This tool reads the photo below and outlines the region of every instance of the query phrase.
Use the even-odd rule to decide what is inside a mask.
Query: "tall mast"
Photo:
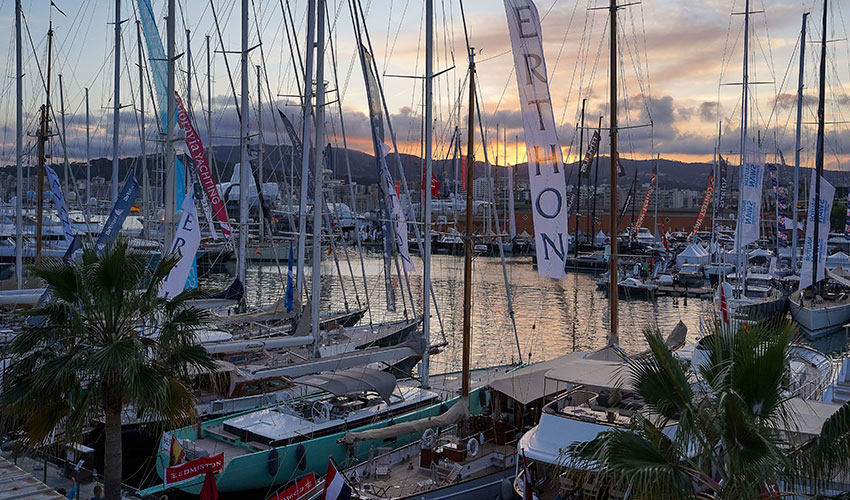
[[[609,220],[610,242],[609,273],[609,295],[610,332],[608,340],[609,345],[619,345],[618,328],[618,268],[617,264],[618,250],[617,192],[618,179],[617,122],[617,21],[617,7],[616,0],[610,0],[609,10],[610,18],[610,154],[610,189]]]
[[[746,162],[748,115],[748,60],[750,0],[745,0],[743,53],[742,76],[742,90],[741,133],[740,171],[743,174],[745,168]],[[736,231],[736,241],[735,246],[737,254],[737,273],[740,285],[740,289],[739,293],[743,296],[746,292],[746,260],[741,243],[741,219],[739,215]],[[743,175],[740,174],[739,195],[742,191],[743,185]]]
[[[423,261],[423,334],[426,348],[423,353],[422,366],[422,385],[427,388],[429,384],[429,368],[430,322],[430,301],[429,295],[431,288],[431,241],[432,203],[431,181],[433,169],[432,159],[433,113],[433,0],[426,0],[425,5],[426,28],[425,45],[425,109],[424,113],[425,127],[424,147],[425,167],[423,186],[425,203],[423,241],[424,248]]]
[[[468,397],[470,392],[469,372],[470,368],[471,320],[472,300],[472,277],[473,223],[473,193],[472,184],[474,180],[474,149],[475,107],[476,103],[475,90],[475,77],[476,73],[474,57],[474,48],[469,47],[469,100],[468,123],[467,164],[467,179],[464,246],[464,289],[463,312],[462,349],[462,397]]]
[[[297,290],[301,293],[304,288],[304,271],[306,236],[306,226],[307,218],[306,207],[308,195],[308,183],[311,152],[311,123],[313,116],[312,102],[313,96],[313,69],[315,34],[316,0],[308,0],[307,7],[307,38],[305,44],[306,55],[305,59],[304,98],[304,103],[302,127],[302,159],[300,185],[299,223],[297,274]]]
[[[40,130],[38,138],[37,199],[36,244],[36,260],[40,260],[42,247],[44,186],[45,162],[45,151],[49,133],[48,129],[51,89],[52,71],[52,43],[54,34],[51,19],[48,34],[48,57],[46,91],[46,101],[45,105],[41,107],[41,113]]]
[[[812,264],[812,283],[816,295],[820,294],[821,285],[818,281],[819,250],[820,202],[820,181],[823,174],[824,162],[825,89],[827,29],[828,9],[828,0],[824,0],[823,8],[822,27],[821,56],[819,74],[819,89],[817,119],[818,120],[816,162],[815,197],[814,207],[807,207],[808,211],[815,210],[816,215],[814,221]],[[829,213],[824,215],[829,218]]]
[[[63,188],[66,195],[69,191],[69,164],[67,150],[66,125],[65,115],[64,94],[64,87],[62,74],[58,74],[58,79],[60,99],[61,134],[63,149],[64,184]]]
[[[315,358],[318,353],[320,333],[319,322],[319,313],[321,286],[320,272],[321,264],[322,210],[324,205],[322,192],[324,143],[325,139],[324,131],[325,97],[324,70],[325,0],[319,0],[317,4],[316,41],[316,94],[315,127],[316,139],[314,149],[313,231],[312,263],[311,261],[312,277],[311,310],[312,328],[314,337],[313,352]]]
[[[257,82],[257,104],[258,102],[257,114],[258,132],[257,130],[258,144],[257,154],[258,192],[258,205],[261,198],[261,192],[264,178],[263,173],[263,163],[264,141],[262,126],[262,100],[261,77],[261,66],[256,64]],[[258,217],[260,241],[265,240],[265,230],[264,211],[262,206],[258,206]]]
[[[24,179],[22,159],[23,151],[23,92],[22,81],[23,77],[22,60],[22,0],[16,0],[15,4],[16,66],[16,256],[15,254],[17,288],[21,290],[23,283],[23,184]]]
[[[214,162],[213,157],[214,157],[212,141],[213,137],[211,124],[212,116],[211,81],[212,81],[211,74],[210,38],[210,34],[205,36],[206,55],[207,99],[207,130],[208,136],[207,159],[210,166],[212,169]]]
[[[176,189],[176,158],[173,146],[175,119],[175,102],[174,98],[175,84],[175,69],[176,17],[175,0],[168,0],[167,33],[167,87],[166,91],[167,101],[166,142],[166,165],[165,172],[166,176],[165,187],[165,217],[166,231],[164,235],[164,248],[166,249],[173,238],[175,231]]]
[[[579,132],[580,136],[579,141],[579,152],[578,156],[579,166],[577,178],[577,185],[575,205],[575,226],[574,249],[574,256],[578,258],[578,252],[579,242],[578,238],[579,224],[579,217],[581,193],[581,180],[582,176],[581,171],[581,163],[583,160],[583,138],[586,98],[583,97],[581,110]],[[566,177],[566,167],[564,170],[564,174]]]
[[[150,187],[149,174],[147,166],[146,141],[145,101],[144,74],[144,64],[142,44],[142,38],[141,21],[137,21],[137,55],[139,71],[139,90],[140,98],[139,102],[140,122],[140,135],[141,159],[140,164],[143,177],[143,203],[144,235],[146,239],[150,239],[150,228],[152,221],[150,217]]]
[[[240,209],[239,218],[240,223],[238,265],[238,279],[245,284],[245,267],[248,233],[248,210],[247,195],[249,183],[248,130],[249,111],[248,92],[248,21],[249,5],[248,0],[242,0],[241,47],[241,101],[240,128],[240,163],[239,180],[240,188],[239,205]]]
[[[801,145],[801,135],[803,102],[803,97],[805,66],[805,55],[806,33],[807,20],[809,13],[805,12],[802,17],[799,70],[798,79],[797,108],[796,118],[795,141],[794,190],[793,205],[792,248],[792,265],[795,272],[798,270],[798,236],[797,229],[799,194],[799,176]]]
[[[654,242],[658,242],[658,203],[660,191],[659,183],[660,175],[658,171],[658,166],[660,158],[660,154],[656,154],[655,163],[654,168],[656,176],[654,190],[654,226],[653,231],[654,239],[653,237]]]
[[[120,80],[121,46],[121,0],[115,0],[115,13],[114,28],[115,32],[114,51],[114,83],[113,106],[113,143],[112,152],[113,156],[112,163],[111,194],[111,199],[113,206],[118,198],[119,168],[119,137],[120,115]]]
[[[91,165],[90,142],[90,123],[89,100],[89,89],[85,88],[86,126],[86,197],[90,199],[92,197],[91,190]],[[88,200],[84,200],[85,203],[88,203]]]

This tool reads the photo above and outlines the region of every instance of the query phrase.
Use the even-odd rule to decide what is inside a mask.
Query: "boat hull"
[[[792,318],[798,323],[802,332],[810,338],[819,338],[839,331],[846,323],[850,322],[850,301],[831,306],[827,305],[815,307],[808,306],[802,299],[802,295],[799,291],[792,294],[789,298],[789,305]]]

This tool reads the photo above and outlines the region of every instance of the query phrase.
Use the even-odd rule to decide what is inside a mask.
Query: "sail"
[[[741,248],[736,249],[739,251],[744,247],[758,240],[760,233],[760,219],[762,192],[765,162],[765,154],[751,141],[747,141],[746,145],[747,151],[745,164],[742,170],[742,175],[737,225],[736,241],[740,243]]]
[[[566,194],[566,180],[563,172],[564,166],[551,104],[547,72],[542,44],[540,19],[536,6],[531,0],[504,0],[514,59],[525,136],[532,203],[538,270],[541,276],[562,279],[566,277],[565,270],[566,248],[565,237],[568,233],[568,218]]]
[[[824,279],[828,237],[830,226],[830,219],[835,189],[825,178],[820,177],[820,201],[817,218],[819,223],[817,281]],[[800,276],[799,289],[801,290],[813,284],[813,255],[815,212],[812,208],[816,206],[815,194],[816,170],[812,171],[808,204],[809,208],[806,223],[806,234]]]

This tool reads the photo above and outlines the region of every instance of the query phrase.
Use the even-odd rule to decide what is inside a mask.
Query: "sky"
[[[620,155],[627,158],[660,157],[688,161],[712,161],[720,132],[719,152],[734,159],[740,149],[743,46],[744,0],[644,0],[618,11],[620,126]],[[108,0],[53,0],[65,15],[49,7],[49,0],[24,0],[24,134],[36,131],[38,107],[44,102],[48,28],[52,16],[54,33],[52,104],[57,121],[53,129],[62,130],[58,74],[62,74],[66,135],[69,158],[85,159],[85,88],[89,89],[92,157],[112,157],[112,127],[115,6]],[[802,12],[812,12],[808,23],[801,163],[813,165],[821,14],[823,1],[751,0],[750,59],[749,133],[770,156],[781,150],[789,164],[793,162],[800,32]],[[576,131],[582,100],[586,100],[586,127],[608,124],[608,14],[605,0],[538,0],[552,103],[564,156],[571,161],[578,156]],[[240,128],[230,84],[240,93],[240,2],[233,0],[183,0],[177,2],[178,92],[187,99],[187,42],[185,29],[189,29],[193,78],[191,103],[198,131],[207,142],[207,78],[210,73],[213,143],[232,143]],[[257,64],[261,66],[262,134],[266,144],[289,142],[274,109],[280,109],[298,123],[306,24],[307,0],[251,1],[249,7],[249,65],[250,131],[258,132]],[[424,0],[360,0],[399,150],[421,155],[424,59]],[[475,49],[479,96],[490,161],[511,164],[524,162],[523,134],[504,5],[494,0],[465,0],[463,6],[470,43]],[[325,74],[327,84],[326,129],[334,145],[343,146],[342,125],[348,147],[372,152],[368,108],[348,0],[327,0]],[[455,125],[465,128],[468,97],[466,44],[459,0],[435,0],[435,47],[434,112],[435,158],[446,158]],[[847,119],[850,54],[845,19],[850,19],[850,10],[833,0],[829,14],[826,115],[828,168],[845,169],[850,147]],[[122,0],[119,150],[120,157],[138,154],[140,143],[139,87],[135,0]],[[14,163],[15,97],[14,0],[0,0],[0,25],[5,27],[0,43],[0,164]],[[146,89],[148,151],[160,147],[151,108],[150,89]],[[165,40],[165,0],[151,0]],[[207,71],[205,37],[210,36],[211,70]],[[51,145],[54,157],[63,154],[59,140]],[[602,139],[602,153],[607,152],[608,140]]]

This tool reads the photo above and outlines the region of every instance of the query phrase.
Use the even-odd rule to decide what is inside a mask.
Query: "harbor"
[[[13,2],[2,22],[9,25],[0,112],[5,117],[0,156],[0,497],[111,500],[466,500],[837,498],[850,493],[850,181],[846,162],[847,55],[830,45],[848,35],[839,3],[821,0],[806,6],[738,0],[719,4],[505,0],[502,8],[474,0],[391,2],[288,0],[277,3],[169,0]]]

